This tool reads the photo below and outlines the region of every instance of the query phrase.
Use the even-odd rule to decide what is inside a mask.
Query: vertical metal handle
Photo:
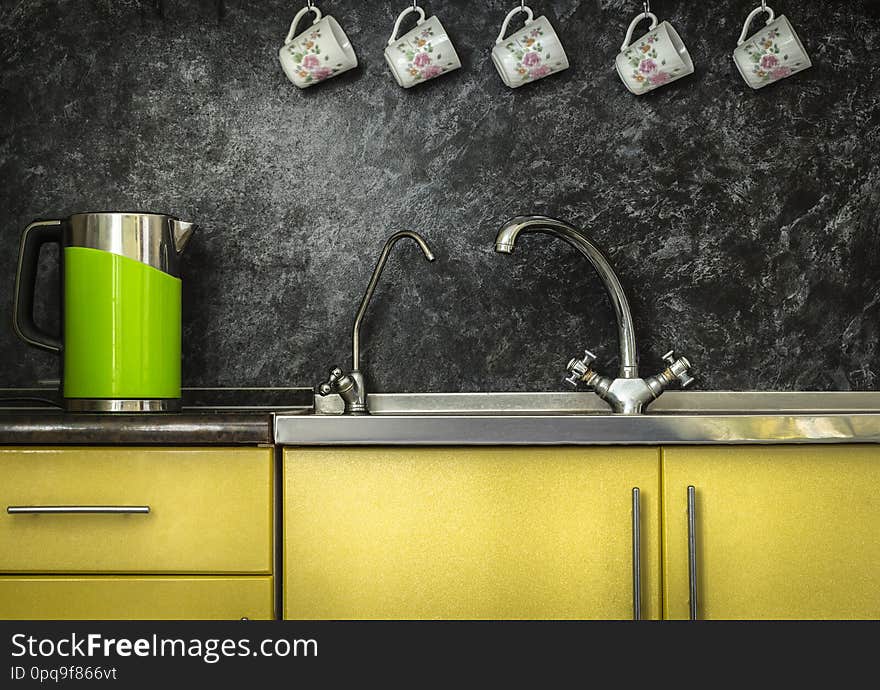
[[[697,620],[698,597],[697,592],[697,562],[696,543],[695,486],[687,486],[687,493],[688,537],[688,561],[689,583],[689,616],[690,620]]]
[[[636,487],[632,489],[632,563],[633,585],[633,620],[641,620],[641,596],[640,573],[641,569],[640,564],[640,489]]]

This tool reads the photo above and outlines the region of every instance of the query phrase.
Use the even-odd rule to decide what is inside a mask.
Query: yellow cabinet
[[[821,445],[673,447],[663,449],[663,502],[664,618],[687,618],[689,614],[689,580],[687,487],[694,486],[697,617],[716,619],[768,619],[880,618],[880,449],[875,445]]]
[[[271,619],[273,615],[273,588],[271,576],[243,576],[229,577],[196,576],[184,577],[156,576],[89,576],[73,577],[51,576],[1,576],[0,581],[0,619],[25,619],[38,620],[53,619],[76,620],[137,619]]]
[[[158,448],[126,447],[60,448],[5,448],[0,448],[0,573],[229,573],[268,574],[272,573],[273,479],[273,451],[269,448]],[[73,512],[78,508],[89,509],[111,507],[124,512]],[[61,512],[44,512],[61,506]]]
[[[432,448],[292,448],[284,452],[284,617],[296,619],[427,618],[486,619],[631,618],[633,614],[633,559],[632,488],[641,489],[641,606],[643,619],[660,617],[659,449],[610,447]]]

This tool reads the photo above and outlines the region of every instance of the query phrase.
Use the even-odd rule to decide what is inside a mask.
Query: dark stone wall
[[[814,68],[755,93],[744,84],[729,56],[753,0],[702,3],[655,0],[653,10],[676,26],[694,57],[697,73],[640,98],[628,93],[612,68],[627,25],[642,3],[617,0],[545,0],[531,4],[553,21],[571,60],[570,70],[514,91],[502,85],[488,55],[501,22],[515,1],[431,0],[425,8],[439,15],[456,42],[464,68],[409,91],[396,86],[381,54],[402,0],[327,0],[318,4],[342,23],[361,58],[358,69],[302,93],[285,79],[276,56],[298,4],[284,1],[1,1],[0,27],[0,261],[2,322],[9,324],[19,232],[31,219],[91,210],[151,210],[171,213],[200,224],[184,262],[184,384],[189,385],[311,385],[333,364],[349,365],[351,323],[384,239],[398,229],[423,232],[439,259],[428,265],[410,242],[397,246],[365,320],[362,360],[373,390],[550,390],[560,388],[564,363],[586,346],[596,351],[605,372],[616,370],[616,337],[610,305],[591,267],[566,244],[545,236],[525,236],[511,257],[492,252],[496,228],[511,215],[534,212],[557,216],[583,227],[610,256],[630,296],[645,374],[656,373],[662,353],[673,346],[693,360],[701,389],[878,389],[880,369],[880,2],[772,2],[793,21],[813,60]],[[0,386],[27,385],[58,374],[56,357],[23,345],[6,325],[0,331]],[[38,314],[47,325],[57,321],[52,269],[46,267]]]

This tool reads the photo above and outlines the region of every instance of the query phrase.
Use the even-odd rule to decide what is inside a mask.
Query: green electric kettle
[[[63,354],[62,382],[66,408],[71,411],[107,412],[172,411],[180,409],[181,367],[181,287],[179,259],[193,232],[193,224],[164,214],[142,213],[78,213],[61,220],[43,220],[30,223],[22,234],[15,288],[13,315],[15,332],[25,343]],[[40,329],[34,322],[33,310],[39,251],[46,242],[60,244],[62,296],[62,335],[60,339]]]

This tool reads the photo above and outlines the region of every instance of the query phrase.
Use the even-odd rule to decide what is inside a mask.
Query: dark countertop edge
[[[70,445],[273,445],[273,414],[267,411],[253,412],[190,412],[148,415],[144,414],[94,415],[28,411],[0,413],[0,446]]]

